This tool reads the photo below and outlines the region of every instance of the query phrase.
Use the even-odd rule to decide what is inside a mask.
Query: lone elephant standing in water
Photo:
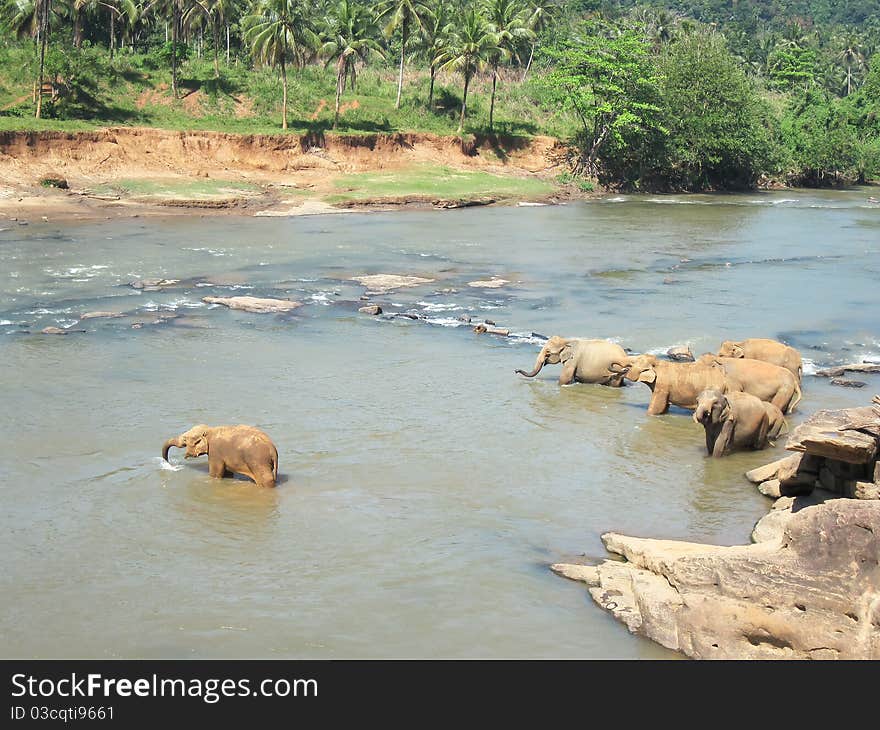
[[[567,385],[575,382],[600,384],[615,387],[623,386],[624,375],[619,373],[609,371],[611,363],[624,361],[628,356],[620,345],[604,340],[568,339],[558,336],[554,336],[549,338],[539,354],[533,371],[528,373],[522,370],[514,371],[526,377],[535,377],[541,370],[545,364],[562,364],[563,368],[559,378],[559,385]]]
[[[163,446],[162,457],[167,461],[170,447],[186,448],[185,458],[194,458],[207,454],[210,477],[223,478],[235,473],[242,474],[254,480],[258,486],[275,487],[278,468],[278,452],[273,442],[264,432],[254,427],[245,425],[211,427],[201,423],[175,438],[168,439]]]

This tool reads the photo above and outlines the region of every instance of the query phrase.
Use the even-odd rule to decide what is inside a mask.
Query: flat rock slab
[[[87,320],[97,318],[121,318],[127,316],[126,314],[117,312],[101,311],[94,312],[83,313],[80,317],[81,320]]]
[[[413,287],[434,282],[434,279],[414,276],[395,275],[387,274],[378,274],[374,275],[365,275],[353,277],[351,279],[365,285],[370,291],[377,293],[385,293],[394,289]]]
[[[468,287],[479,288],[500,288],[511,282],[501,278],[494,277],[488,280],[479,280],[468,282]]]
[[[303,306],[301,302],[286,299],[258,298],[249,296],[219,297],[208,296],[202,298],[203,302],[222,305],[232,309],[256,313],[273,313],[288,312]]]
[[[607,549],[624,557],[626,561],[608,560],[597,566],[553,565],[553,572],[586,583],[594,600],[634,632],[694,658],[759,659],[777,658],[804,659],[880,659],[880,611],[876,598],[880,589],[880,573],[876,569],[880,540],[880,501],[832,499],[818,505],[793,508],[797,500],[770,514],[757,544],[727,547],[607,534],[602,537]]]
[[[787,450],[804,452],[814,455],[855,464],[862,464],[873,460],[877,454],[880,437],[860,430],[851,430],[853,425],[866,423],[875,418],[874,410],[870,407],[841,410],[822,410],[817,412],[792,432],[786,445]]]
[[[866,363],[857,363],[855,364],[845,365],[817,371],[816,375],[822,377],[838,377],[843,375],[847,372],[874,373],[880,373],[880,364]]]

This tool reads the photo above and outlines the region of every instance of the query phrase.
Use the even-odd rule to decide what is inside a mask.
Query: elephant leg
[[[669,407],[668,391],[661,389],[656,389],[654,391],[647,411],[648,415],[659,415],[664,414],[668,411]]]
[[[784,414],[789,411],[789,405],[792,400],[794,394],[793,389],[786,387],[781,387],[771,401],[771,403],[781,410]]]
[[[563,368],[559,377],[559,385],[567,385],[573,383],[575,379],[576,366],[573,364],[566,364]]]
[[[209,455],[209,475],[213,478],[224,478],[229,474],[223,461],[219,459],[211,459]]]
[[[769,416],[765,413],[763,413],[757,431],[754,443],[755,449],[764,449],[769,443]]]
[[[261,487],[275,488],[276,484],[275,475],[271,466],[267,465],[253,469],[253,477],[256,484]]]

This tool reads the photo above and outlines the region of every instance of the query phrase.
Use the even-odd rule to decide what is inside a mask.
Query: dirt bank
[[[296,209],[309,199],[313,204],[346,188],[339,183],[348,175],[370,172],[392,174],[419,167],[434,166],[484,174],[481,183],[485,189],[487,175],[509,178],[554,180],[563,160],[564,148],[555,138],[451,137],[420,133],[341,135],[315,133],[304,135],[239,135],[205,131],[184,132],[143,128],[112,128],[87,132],[0,132],[0,211],[8,217],[30,212],[90,215],[100,211],[129,214],[155,208],[166,214],[192,207],[208,211],[263,211]],[[397,205],[410,194],[404,185],[393,196],[358,193],[359,205],[381,204],[386,197]],[[39,182],[49,176],[65,179],[69,190],[45,189]],[[413,189],[412,199],[424,203],[434,192]],[[482,188],[474,197],[487,197]]]

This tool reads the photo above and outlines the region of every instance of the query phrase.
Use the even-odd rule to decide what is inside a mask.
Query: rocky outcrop
[[[774,511],[764,519],[776,521],[775,528],[765,533],[766,540],[747,546],[725,547],[673,541],[634,538],[610,533],[601,538],[609,551],[624,557],[626,562],[608,560],[596,567],[557,564],[552,569],[561,575],[587,583],[593,599],[634,631],[693,658],[813,658],[880,659],[880,503],[840,499],[800,508],[795,498],[786,509]]]
[[[775,498],[811,492],[815,488],[822,488],[841,496],[862,499],[876,499],[880,480],[880,397],[875,397],[875,406],[832,411],[828,410],[819,411],[794,430],[787,441],[786,448],[797,453],[773,463],[750,471],[745,475],[765,495]]]
[[[286,299],[258,298],[249,296],[221,297],[207,296],[202,299],[205,303],[222,305],[232,309],[256,313],[278,313],[291,311],[302,306],[302,303]]]
[[[564,577],[585,582],[594,600],[635,632],[694,658],[880,659],[880,460],[880,396],[875,396],[873,407],[819,412],[793,431],[786,447],[796,453],[745,474],[764,494],[776,500],[770,513],[759,521],[752,532],[753,545],[726,547],[684,542],[636,538],[610,533],[602,537],[607,550],[623,557],[626,561],[608,560],[597,566],[557,564],[551,568]]]

